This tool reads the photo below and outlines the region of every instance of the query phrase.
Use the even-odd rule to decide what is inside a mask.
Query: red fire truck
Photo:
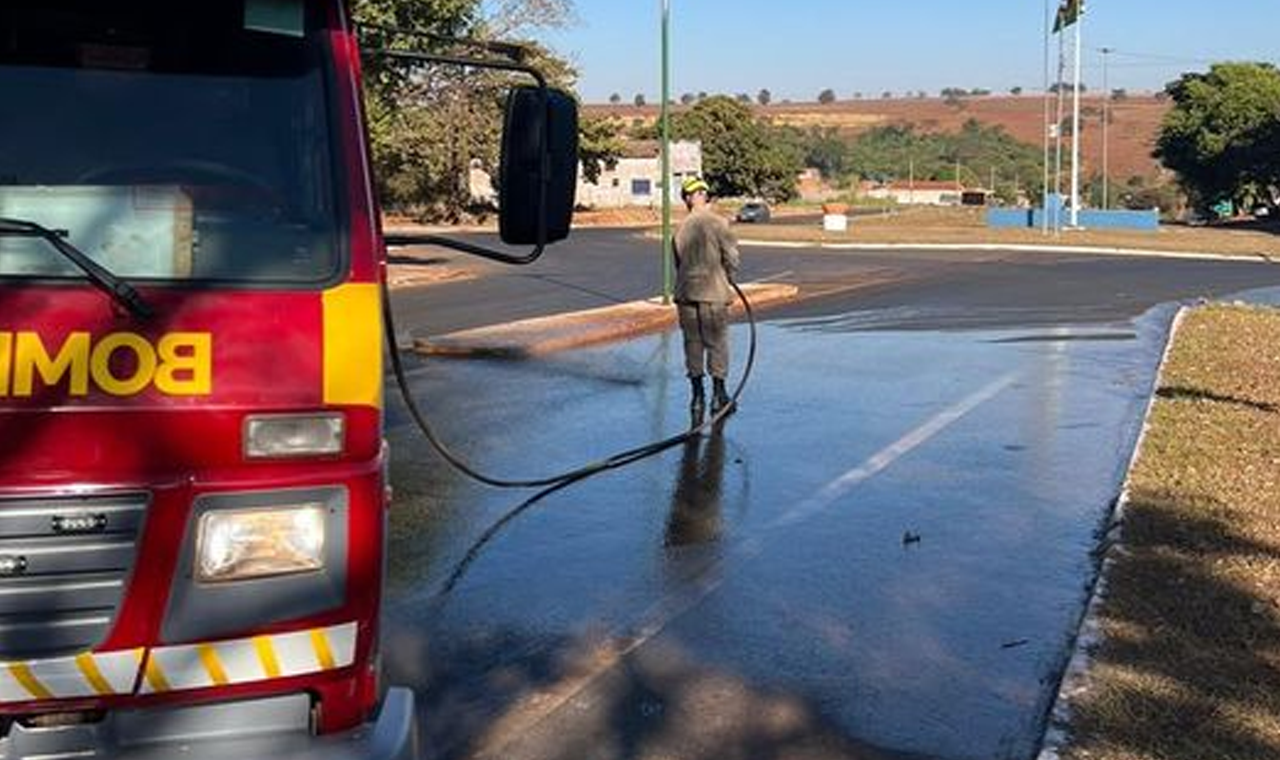
[[[5,0],[0,6],[0,757],[411,757],[415,753],[413,693],[384,685],[379,672],[379,620],[389,494],[382,432],[384,249],[362,117],[360,50],[343,0]],[[541,245],[567,234],[568,203],[547,198],[547,187],[566,185],[546,156],[558,149],[546,88],[527,88],[507,116],[502,178],[504,239]]]

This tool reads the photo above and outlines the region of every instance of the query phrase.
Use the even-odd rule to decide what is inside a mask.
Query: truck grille
[[[58,656],[88,650],[102,642],[115,619],[134,558],[149,499],[144,495],[114,497],[0,500],[0,661]]]

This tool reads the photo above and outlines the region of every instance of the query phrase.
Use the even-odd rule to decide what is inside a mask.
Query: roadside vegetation
[[[1260,204],[1275,208],[1280,190],[1280,69],[1265,63],[1223,63],[1213,65],[1208,72],[1185,74],[1165,89],[1174,104],[1161,127],[1155,153],[1164,166],[1177,174],[1179,182],[1194,207],[1206,218],[1240,209],[1249,210]]]
[[[1144,444],[1130,477],[1130,501],[1124,514],[1122,547],[1112,552],[1099,619],[1103,639],[1088,676],[1088,688],[1071,701],[1073,722],[1067,760],[1272,760],[1280,755],[1280,521],[1276,510],[1280,503],[1280,310],[1217,306],[1190,311],[1181,327],[1161,379]]]
[[[428,66],[376,55],[366,57],[365,101],[379,193],[384,208],[391,214],[423,221],[461,222],[483,217],[487,209],[474,205],[468,180],[472,166],[494,173],[498,157],[502,107],[507,89],[513,84],[526,84],[532,81],[520,76],[447,66]],[[568,62],[532,39],[538,32],[570,23],[574,10],[572,0],[356,0],[355,16],[364,29],[362,44],[371,50],[407,50],[494,57],[481,51],[448,45],[440,37],[517,42],[522,47],[521,62],[540,68],[551,85],[573,93],[578,73]],[[580,123],[581,155],[588,178],[615,164],[621,149],[621,124],[604,117],[584,116]],[[391,29],[439,36],[426,37]]]

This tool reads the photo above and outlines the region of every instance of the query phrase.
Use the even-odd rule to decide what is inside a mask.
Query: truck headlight
[[[293,506],[236,510],[212,510],[202,515],[198,528],[195,567],[196,580],[200,582],[212,583],[308,572],[321,569],[324,564],[326,509],[318,503]]]
[[[344,448],[345,430],[345,417],[339,413],[316,413],[311,414],[258,415],[247,417],[244,430],[244,452],[248,459],[268,459],[341,454]]]

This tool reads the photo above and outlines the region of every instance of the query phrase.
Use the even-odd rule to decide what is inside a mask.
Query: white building
[[[907,182],[898,181],[890,183],[872,186],[865,191],[866,197],[881,200],[891,200],[901,205],[957,206],[961,204],[964,187],[957,182],[935,181],[923,181]]]
[[[661,175],[661,143],[657,141],[630,141],[613,169],[603,168],[597,184],[588,183],[580,170],[575,200],[578,206],[590,208],[660,207],[662,198]],[[672,198],[678,201],[680,185],[686,177],[702,175],[702,154],[700,141],[680,141],[671,143]]]

